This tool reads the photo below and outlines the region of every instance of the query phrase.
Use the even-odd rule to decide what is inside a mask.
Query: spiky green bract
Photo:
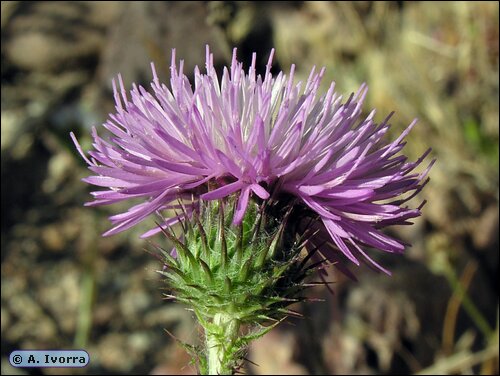
[[[304,279],[312,270],[307,264],[301,251],[304,240],[292,236],[294,225],[290,219],[291,211],[279,214],[280,221],[275,220],[267,202],[260,204],[251,201],[242,223],[236,226],[232,222],[236,198],[223,201],[202,202],[191,218],[181,222],[183,235],[178,238],[170,228],[163,231],[176,248],[175,257],[163,249],[165,268],[161,271],[173,291],[170,297],[189,306],[194,312],[205,331],[206,349],[199,360],[202,373],[231,373],[239,366],[248,342],[263,335],[272,327],[292,312],[285,307],[302,299],[298,294],[305,288]],[[249,324],[246,332],[242,332],[242,324]],[[263,326],[270,321],[274,323]]]

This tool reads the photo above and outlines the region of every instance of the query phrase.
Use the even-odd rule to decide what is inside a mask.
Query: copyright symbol
[[[12,359],[13,363],[16,364],[21,364],[22,362],[22,357],[19,355],[15,355]]]

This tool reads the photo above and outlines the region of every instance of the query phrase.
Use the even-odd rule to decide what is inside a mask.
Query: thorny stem
[[[211,331],[205,328],[206,332],[207,362],[208,368],[207,370],[209,375],[233,375],[235,363],[239,360],[233,358],[235,354],[233,353],[234,343],[238,336],[239,328],[240,324],[238,320],[227,314],[219,313],[214,316],[212,324],[216,329]]]

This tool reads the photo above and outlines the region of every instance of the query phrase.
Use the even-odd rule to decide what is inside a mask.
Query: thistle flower
[[[404,139],[416,123],[412,122],[396,140],[387,143],[384,139],[391,114],[379,124],[374,123],[375,110],[362,118],[362,106],[367,90],[365,84],[345,101],[335,91],[333,82],[324,96],[318,93],[324,71],[313,68],[305,85],[294,82],[294,65],[287,77],[282,71],[274,78],[270,71],[275,50],[271,51],[264,76],[257,75],[255,53],[247,73],[237,60],[235,48],[230,68],[224,68],[220,82],[214,67],[213,56],[206,46],[206,74],[195,68],[193,88],[183,71],[183,60],[176,66],[175,49],[172,55],[170,88],[160,83],[153,64],[152,94],[134,84],[129,97],[119,76],[119,90],[113,80],[116,111],[103,126],[115,136],[107,141],[100,137],[94,127],[92,131],[94,151],[90,151],[91,161],[86,157],[72,134],[75,144],[94,174],[83,181],[107,189],[91,193],[95,199],[87,205],[106,205],[137,198],[144,200],[126,212],[109,217],[114,226],[103,235],[111,235],[126,230],[154,214],[167,209],[176,209],[178,199],[211,200],[237,195],[238,199],[233,219],[234,224],[240,224],[251,200],[275,200],[304,209],[304,218],[311,218],[316,231],[308,247],[319,246],[322,254],[331,261],[338,261],[338,250],[356,265],[366,260],[385,271],[368,256],[365,247],[401,254],[405,244],[379,231],[389,225],[409,224],[409,220],[419,216],[422,205],[414,209],[403,205],[417,194],[427,182],[426,176],[433,162],[421,173],[414,172],[428,154],[428,149],[416,162],[410,162],[400,153],[405,144]],[[174,215],[142,236],[148,237],[192,214],[193,205],[179,215]]]
[[[365,84],[345,101],[335,91],[333,82],[324,96],[318,93],[324,71],[313,68],[305,85],[294,82],[294,65],[287,78],[282,71],[274,78],[271,73],[272,50],[263,77],[256,73],[256,54],[247,73],[233,51],[231,68],[224,68],[220,82],[215,70],[212,55],[207,46],[205,74],[195,67],[193,88],[183,71],[183,62],[176,66],[175,50],[172,55],[170,88],[160,83],[153,64],[152,94],[134,84],[129,97],[119,76],[119,89],[113,81],[116,111],[103,126],[114,135],[106,142],[93,127],[94,149],[88,159],[72,133],[76,147],[94,174],[83,181],[106,189],[92,193],[95,199],[87,205],[106,205],[134,199],[143,200],[125,212],[109,217],[114,226],[104,236],[121,232],[155,214],[168,210],[171,214],[143,237],[148,237],[162,231],[174,246],[172,252],[159,247],[165,267],[161,270],[173,291],[168,297],[187,304],[196,315],[205,332],[205,348],[196,351],[201,373],[230,374],[238,368],[248,342],[266,333],[273,325],[265,327],[262,323],[268,319],[277,322],[294,313],[286,307],[293,302],[307,300],[300,292],[315,284],[305,282],[306,278],[327,260],[352,277],[341,261],[342,255],[354,263],[367,262],[379,269],[388,272],[369,257],[365,248],[375,248],[386,252],[401,253],[406,245],[380,231],[386,226],[409,224],[411,219],[419,216],[422,205],[414,209],[404,205],[423,188],[433,161],[420,174],[414,171],[429,154],[430,148],[416,161],[410,162],[401,152],[405,144],[404,139],[416,123],[412,122],[395,141],[384,141],[392,113],[380,125],[374,122],[375,111],[362,118],[362,106],[367,90]],[[180,221],[182,236],[176,236],[171,226]],[[242,334],[241,324],[250,324],[251,331]]]

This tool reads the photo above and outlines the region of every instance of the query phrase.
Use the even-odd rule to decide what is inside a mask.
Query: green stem
[[[239,359],[235,359],[237,350],[235,346],[235,342],[238,337],[240,322],[229,314],[219,313],[214,316],[212,324],[210,329],[205,328],[206,332],[207,362],[207,370],[209,375],[232,375],[234,371],[234,367]]]
[[[78,316],[76,333],[74,343],[76,348],[86,348],[87,346],[92,324],[92,317],[93,303],[95,291],[95,271],[86,268],[84,272],[81,290],[81,295],[82,297]]]
[[[486,319],[471,299],[461,283],[454,270],[450,267],[447,267],[445,275],[451,287],[459,296],[462,301],[462,304],[464,309],[477,327],[486,338],[492,338],[493,330]]]

